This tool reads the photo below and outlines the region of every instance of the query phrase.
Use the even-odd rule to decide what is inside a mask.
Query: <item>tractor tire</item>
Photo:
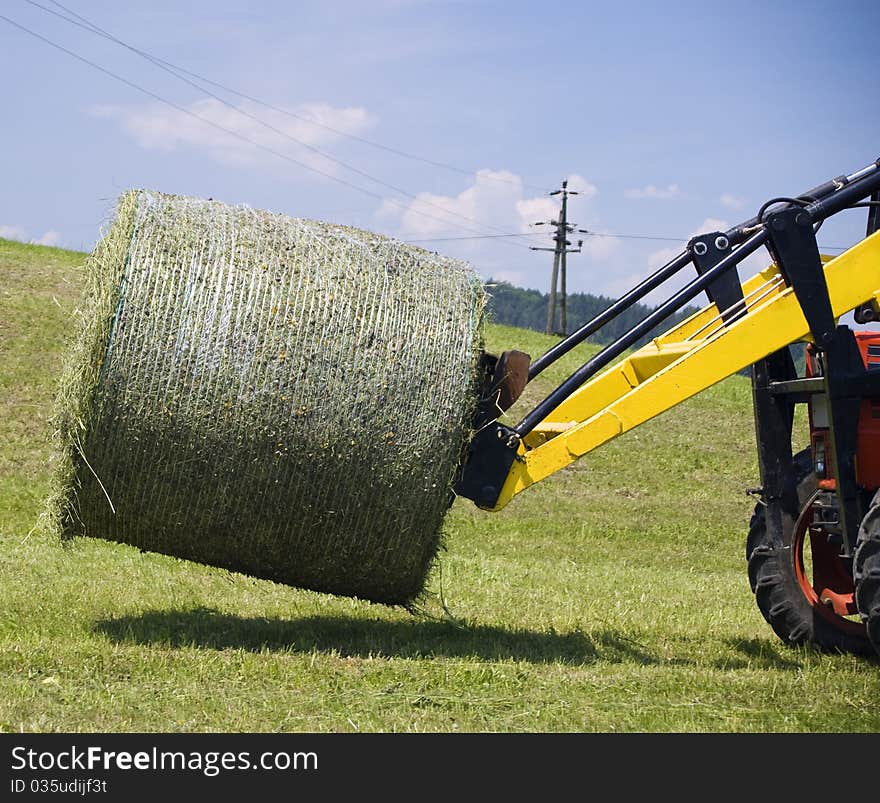
[[[870,508],[862,522],[854,562],[855,595],[859,613],[866,626],[869,638],[875,650],[880,654],[880,490],[874,497]]]
[[[872,655],[873,649],[860,623],[830,614],[809,599],[799,583],[795,563],[795,538],[796,522],[789,513],[783,512],[783,543],[774,543],[766,528],[766,505],[758,503],[751,520],[746,548],[750,584],[760,611],[780,639],[789,646],[810,645],[824,651]],[[816,481],[813,473],[810,449],[797,453],[792,462],[792,470],[798,490],[798,496],[801,510],[806,505],[816,488]]]

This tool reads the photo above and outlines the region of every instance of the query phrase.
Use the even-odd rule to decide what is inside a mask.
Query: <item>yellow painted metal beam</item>
[[[552,412],[520,450],[519,459],[514,462],[495,509],[503,508],[515,495],[619,435],[634,428],[727,377],[791,343],[810,338],[809,328],[793,291],[779,281],[756,296],[756,306],[730,326],[707,330],[701,339],[695,337],[718,312],[711,305],[591,380]],[[839,317],[872,298],[880,301],[880,231],[825,264],[825,274],[834,314]],[[778,275],[773,266],[743,284],[746,296]]]

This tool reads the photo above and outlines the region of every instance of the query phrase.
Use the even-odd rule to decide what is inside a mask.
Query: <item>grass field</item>
[[[48,416],[82,278],[83,254],[0,241],[0,730],[15,731],[876,731],[880,728],[880,666],[877,662],[784,647],[762,620],[749,590],[744,563],[744,536],[751,504],[743,489],[757,483],[749,383],[737,376],[602,449],[525,493],[496,515],[458,499],[446,521],[446,543],[421,614],[307,592],[88,538],[64,546],[32,530],[47,489],[50,456]],[[489,348],[518,347],[537,355],[551,339],[520,330],[489,326]],[[571,356],[528,395],[548,389],[579,356]]]

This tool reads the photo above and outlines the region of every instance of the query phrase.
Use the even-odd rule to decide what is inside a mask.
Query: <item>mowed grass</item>
[[[67,546],[32,530],[48,487],[50,464],[49,421],[52,399],[82,280],[83,254],[0,241],[0,728],[10,731],[869,731],[880,730],[880,664],[855,658],[790,649],[778,642],[753,603],[744,566],[744,535],[752,504],[744,489],[757,483],[749,383],[736,376],[523,493],[506,510],[490,515],[459,499],[446,519],[446,547],[431,578],[421,614],[303,591],[101,541],[82,538]],[[487,346],[496,351],[515,346],[538,355],[552,339],[520,330],[490,325]],[[585,355],[579,351],[548,373],[528,398],[547,390]]]

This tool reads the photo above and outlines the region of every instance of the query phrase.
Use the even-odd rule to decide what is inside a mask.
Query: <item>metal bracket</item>
[[[711,303],[714,303],[721,314],[723,320],[726,325],[742,315],[740,310],[733,308],[744,298],[738,272],[734,269],[724,273],[707,286],[706,293]],[[690,240],[688,247],[693,256],[695,266],[699,275],[702,275],[715,266],[732,251],[728,236],[720,231],[716,231],[696,236]]]
[[[783,381],[771,381],[769,387],[770,393],[775,396],[785,396],[790,402],[795,404],[808,402],[812,395],[826,393],[824,377],[810,377]]]
[[[858,422],[863,395],[855,378],[866,374],[861,354],[852,331],[846,325],[837,328],[837,334],[828,345],[823,356],[828,403],[834,462],[840,508],[840,522],[843,539],[843,553],[848,557],[854,553],[863,512],[859,490],[856,480],[856,468],[855,463],[858,441]]]
[[[852,376],[866,372],[852,331],[846,326],[838,327],[833,312],[811,217],[806,211],[792,206],[769,216],[767,221],[768,245],[782,274],[795,293],[817,346],[823,352],[824,380],[829,408],[830,432],[832,442],[844,555],[851,556],[855,547],[861,515],[860,495],[856,480],[855,461],[861,393],[853,393]]]
[[[856,308],[854,312],[855,321],[860,324],[865,324],[875,322],[880,320],[880,307],[874,299]],[[875,191],[870,197],[872,204],[869,208],[866,232],[866,237],[871,235],[880,230],[880,191]]]
[[[823,349],[835,336],[836,323],[829,296],[822,263],[817,244],[811,216],[801,208],[789,207],[769,216],[766,227],[769,237],[768,247],[785,280],[794,291],[811,331],[816,345]]]
[[[529,369],[530,355],[516,350],[509,350],[502,353],[500,357],[486,352],[481,352],[479,371],[480,376],[478,405],[473,417],[473,424],[475,431],[480,429],[496,419],[516,402],[524,390],[529,380]]]
[[[495,507],[505,481],[516,458],[520,440],[516,433],[510,428],[497,422],[493,422],[479,430],[471,440],[459,477],[454,488],[456,494],[471,499],[481,508],[491,509]]]
[[[793,518],[797,517],[799,510],[797,490],[791,470],[792,460],[792,432],[794,413],[794,403],[787,395],[773,393],[773,387],[778,383],[788,383],[796,379],[797,375],[790,350],[786,347],[755,363],[753,367],[752,382],[758,459],[762,486],[762,495],[765,503],[774,502],[779,504],[768,505],[767,528],[772,540],[781,545],[783,541],[783,510]]]

